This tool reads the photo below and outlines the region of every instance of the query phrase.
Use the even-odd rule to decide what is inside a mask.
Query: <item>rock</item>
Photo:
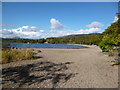
[[[15,47],[14,49],[19,49]]]
[[[39,53],[43,51],[39,50],[37,52]]]

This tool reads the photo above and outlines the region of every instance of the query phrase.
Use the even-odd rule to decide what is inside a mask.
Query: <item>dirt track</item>
[[[110,66],[112,65],[111,61],[114,61],[112,57],[108,57],[107,55],[103,54],[99,48],[95,46],[88,46],[91,48],[77,49],[35,49],[37,52],[37,50],[41,50],[43,52],[38,53],[38,56],[40,56],[44,57],[37,60],[32,60],[20,61],[7,64],[4,64],[3,67],[3,87],[13,87],[36,88],[117,88],[118,86],[118,66]]]

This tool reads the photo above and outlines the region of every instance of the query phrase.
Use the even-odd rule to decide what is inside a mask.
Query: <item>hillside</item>
[[[92,34],[84,34],[74,35],[70,35],[62,37],[54,38],[47,38],[46,41],[50,43],[57,44],[87,44],[91,45],[94,44],[98,45],[102,38],[102,34],[96,33]]]
[[[119,47],[120,45],[120,18],[118,21],[112,24],[110,24],[112,25],[108,27],[103,33],[103,37],[101,43],[99,45],[103,51],[108,51],[114,48],[115,47]]]

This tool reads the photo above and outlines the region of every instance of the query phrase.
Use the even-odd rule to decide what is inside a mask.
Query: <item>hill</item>
[[[48,38],[45,40],[49,43],[58,44],[85,44],[92,45],[93,44],[98,45],[99,43],[102,39],[102,34],[97,33],[93,33],[91,34],[85,34],[71,35],[61,37],[53,38]]]

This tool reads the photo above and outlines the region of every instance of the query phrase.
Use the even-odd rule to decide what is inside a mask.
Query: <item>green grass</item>
[[[38,58],[34,56],[35,54],[32,50],[28,50],[26,49],[22,50],[14,49],[11,49],[7,50],[2,50],[2,63],[8,63],[20,60],[27,60],[32,59],[36,59]]]

